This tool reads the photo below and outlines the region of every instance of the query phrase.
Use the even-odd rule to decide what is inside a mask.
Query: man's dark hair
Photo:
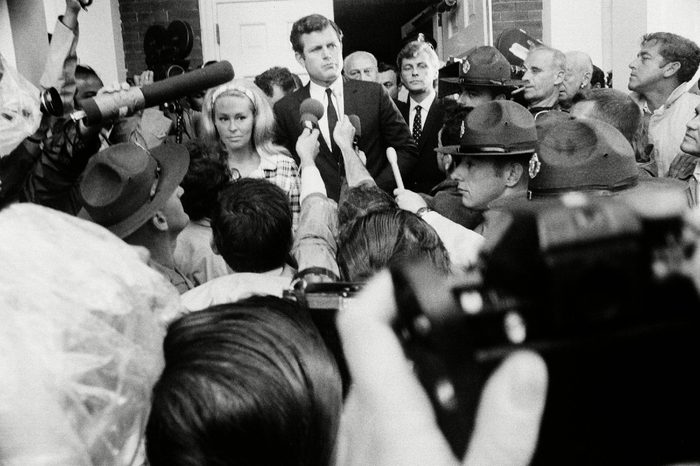
[[[394,71],[394,72],[397,76],[397,82],[399,73],[397,67],[394,65],[387,63],[383,61],[379,61],[378,64],[378,72],[380,73],[388,71]]]
[[[171,324],[163,344],[165,367],[153,390],[153,402],[146,429],[146,451],[151,466],[232,465],[300,465],[323,466],[331,464],[338,427],[342,400],[340,376],[333,358],[304,308],[277,297],[254,297],[237,303],[220,305],[183,316]]]
[[[338,263],[343,279],[351,281],[364,281],[383,268],[412,260],[427,259],[441,272],[447,273],[450,268],[449,256],[441,240],[433,228],[413,213],[399,209],[375,211],[367,214],[344,226],[339,235]]]
[[[213,212],[211,222],[214,242],[218,251],[232,270],[239,272],[264,272],[283,266],[292,243],[292,215],[287,196],[282,189],[266,180],[260,179],[243,178],[228,185],[221,191],[217,205]]]
[[[313,14],[301,18],[294,23],[291,30],[290,41],[295,52],[303,55],[303,44],[301,40],[301,35],[325,30],[327,27],[331,26],[336,33],[340,42],[342,43],[343,36],[342,32],[335,22],[319,14]]]
[[[393,197],[375,185],[365,184],[361,184],[348,189],[341,201],[338,208],[338,221],[340,228],[349,223],[353,222],[358,218],[373,212],[390,209],[392,210],[398,208],[397,204]]]
[[[591,78],[591,86],[594,88],[606,88],[607,86],[605,72],[604,74],[603,70],[595,65],[593,65],[593,70]]]
[[[190,158],[190,162],[188,171],[180,185],[184,190],[181,200],[184,210],[189,216],[191,221],[196,221],[205,218],[210,218],[213,210],[216,205],[219,191],[227,184],[228,180],[226,169],[222,163],[218,160],[207,158]]]
[[[653,42],[659,45],[659,54],[668,62],[679,62],[681,66],[679,70],[676,74],[679,84],[690,80],[694,75],[700,64],[700,47],[694,42],[684,37],[674,34],[666,32],[654,32],[656,33],[645,34],[642,39],[643,45],[649,42]]]
[[[592,102],[594,114],[590,116],[596,119],[603,121],[613,126],[621,132],[630,143],[632,143],[640,128],[642,115],[639,107],[627,93],[617,90],[608,88],[602,89],[596,89],[580,90],[574,97],[572,101],[572,105],[582,102]]]
[[[272,67],[255,77],[254,80],[255,84],[269,97],[273,97],[273,85],[279,86],[285,94],[290,92],[296,89],[296,84],[292,73],[287,68],[281,67]]]

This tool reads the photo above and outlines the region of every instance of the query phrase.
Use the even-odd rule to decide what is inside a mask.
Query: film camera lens
[[[63,104],[60,96],[58,92],[55,88],[51,87],[40,92],[39,99],[41,112],[45,115],[49,115],[59,117],[63,115]]]

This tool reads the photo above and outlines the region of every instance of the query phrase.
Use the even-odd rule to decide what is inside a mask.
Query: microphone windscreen
[[[352,114],[348,116],[348,117],[351,123],[355,129],[355,138],[358,139],[360,138],[362,134],[361,127],[361,123],[360,118],[356,115]]]
[[[300,105],[299,110],[301,115],[309,114],[315,116],[317,121],[323,117],[324,113],[324,109],[322,104],[318,100],[311,98],[306,98]]]
[[[227,61],[221,61],[209,66],[147,85],[141,88],[145,102],[146,107],[155,106],[174,99],[192,94],[226,83],[234,78],[234,71],[232,65]]]

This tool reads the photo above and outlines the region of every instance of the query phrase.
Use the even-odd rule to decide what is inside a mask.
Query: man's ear
[[[564,80],[566,74],[564,70],[559,70],[557,73],[557,74],[554,81],[555,85],[560,85]]]
[[[505,183],[507,187],[511,188],[517,185],[520,181],[524,173],[524,169],[522,165],[518,163],[512,162],[506,167],[505,174]]]
[[[302,53],[295,52],[295,57],[297,61],[301,66],[305,68],[305,59]]]
[[[159,231],[168,231],[168,226],[167,217],[160,211],[156,211],[151,220],[152,225]]]
[[[670,62],[665,65],[664,68],[664,77],[669,78],[676,74],[679,70],[680,70],[681,66],[680,62],[674,61],[675,62]]]
[[[592,73],[588,72],[587,71],[584,75],[584,78],[581,84],[581,87],[582,89],[586,87],[590,84],[592,76]]]
[[[215,255],[220,255],[220,254],[216,245],[216,243],[213,236],[212,237],[210,242],[210,246]]]

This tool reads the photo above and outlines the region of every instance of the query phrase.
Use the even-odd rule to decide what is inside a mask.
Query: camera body
[[[412,264],[392,269],[399,316],[395,329],[433,405],[439,425],[458,458],[466,452],[481,391],[490,374],[509,353],[523,348],[542,354],[549,370],[549,388],[538,446],[532,464],[659,464],[700,459],[700,421],[699,376],[695,376],[700,350],[695,330],[700,322],[700,301],[692,280],[682,272],[688,249],[683,242],[683,218],[673,213],[648,215],[632,206],[613,199],[578,198],[574,204],[561,199],[522,204],[502,214],[509,217],[483,257],[482,264],[458,282],[454,277],[441,276],[427,264]]]

